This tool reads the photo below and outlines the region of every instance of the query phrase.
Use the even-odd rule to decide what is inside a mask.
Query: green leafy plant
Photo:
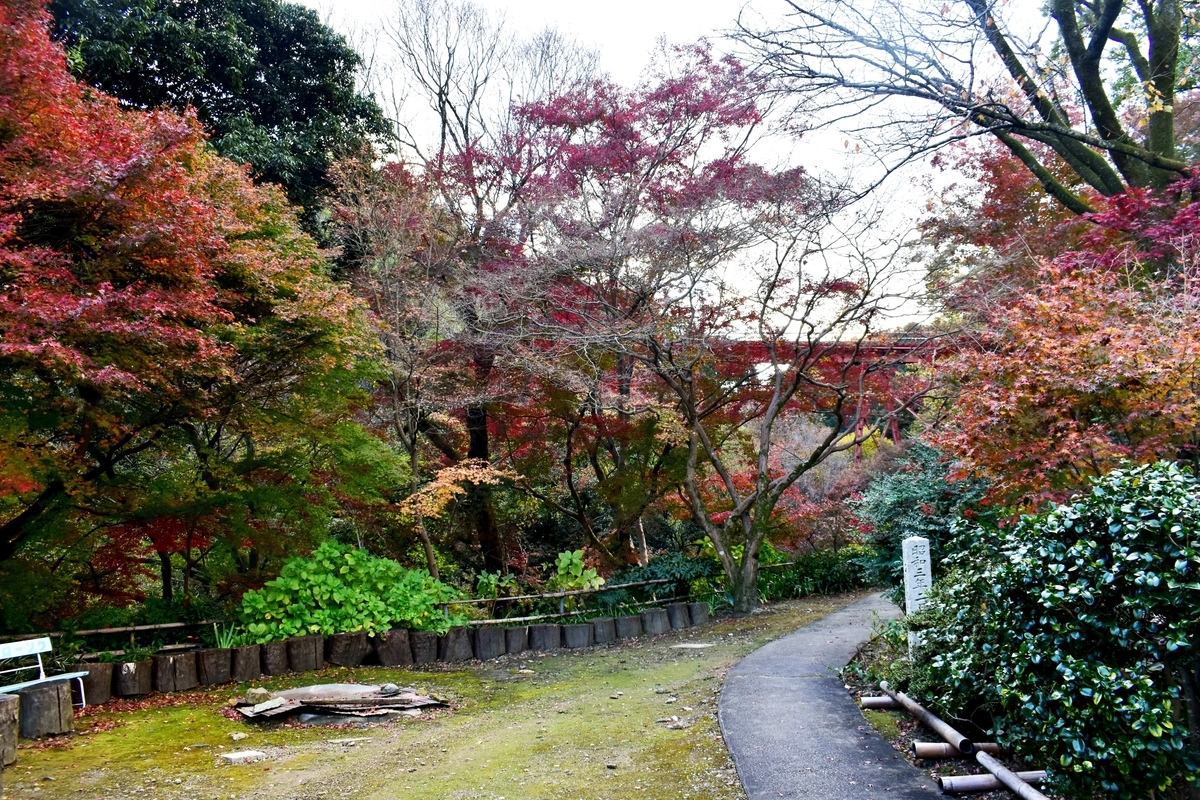
[[[958,549],[958,532],[969,517],[977,527],[994,528],[992,519],[997,512],[981,504],[989,488],[986,481],[974,479],[950,480],[948,463],[936,449],[914,442],[906,450],[895,471],[875,476],[862,495],[850,502],[853,512],[867,530],[867,541],[873,550],[863,556],[861,563],[870,584],[890,587],[893,599],[903,602],[902,545],[904,538],[919,536],[929,539],[934,570]]]
[[[159,648],[139,645],[130,645],[122,650],[98,653],[96,661],[107,663],[125,663],[149,660]]]
[[[582,550],[560,552],[555,562],[556,570],[548,585],[552,591],[566,591],[596,589],[605,583],[594,568],[587,568],[584,563]]]
[[[681,597],[685,596],[698,597],[712,594],[710,579],[715,579],[722,573],[719,564],[714,560],[697,556],[689,556],[679,552],[673,552],[655,556],[647,564],[627,567],[613,576],[605,585],[611,587],[626,584],[665,580],[674,582],[674,586],[663,584],[626,589],[612,588],[593,596],[596,606],[606,614],[628,613],[617,609],[636,609],[639,602],[662,596],[667,592],[672,592]]]
[[[933,587],[927,608],[909,621],[924,636],[911,679],[913,693],[926,696],[947,713],[989,715],[996,740],[1049,767],[1051,790],[1070,797],[1143,798],[1153,792],[1172,797],[1196,777],[1200,764],[1191,743],[1200,732],[1196,709],[1200,628],[1200,483],[1187,471],[1164,463],[1115,471],[1097,481],[1091,493],[1042,515],[1025,517],[1011,531],[976,536],[974,545],[951,560],[951,571]]]
[[[548,581],[547,588],[552,592],[597,589],[604,585],[605,579],[601,578],[595,568],[587,568],[584,563],[582,550],[561,552],[555,560],[556,572]],[[563,607],[572,610],[582,604],[578,597],[567,597],[563,602]]]
[[[75,671],[75,666],[80,662],[84,649],[83,640],[68,635],[54,641],[52,651],[43,655],[43,662],[48,672],[58,673]]]
[[[713,558],[690,556],[677,552],[656,556],[643,566],[632,567],[622,571],[613,579],[613,583],[633,583],[654,580],[692,581],[715,577],[721,574],[720,564]]]
[[[312,633],[328,634],[361,631],[376,633],[397,625],[442,633],[454,622],[442,613],[440,605],[457,597],[457,592],[422,570],[408,570],[397,562],[374,556],[364,550],[347,548],[329,539],[308,557],[288,559],[278,578],[244,596],[240,614],[251,641],[259,643]]]
[[[908,656],[908,629],[903,620],[881,618],[876,613],[873,618],[871,638],[860,648],[854,659],[843,668],[841,673],[846,680],[874,687],[884,679],[895,685],[905,685],[911,673],[911,661]]]
[[[515,577],[511,574],[491,573],[484,571],[476,579],[476,594],[479,599],[495,599],[500,597],[502,593],[506,594],[517,589],[518,583]]]

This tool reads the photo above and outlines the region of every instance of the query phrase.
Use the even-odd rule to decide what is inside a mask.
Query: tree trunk
[[[472,485],[467,498],[467,505],[474,517],[476,542],[481,549],[484,571],[507,573],[503,549],[493,512],[490,486]],[[468,459],[481,460],[490,463],[490,455],[487,407],[483,401],[479,400],[468,405],[466,409],[466,424],[468,435]],[[474,357],[475,383],[478,391],[484,394],[494,363],[494,356],[487,354]]]
[[[418,510],[415,514],[415,528],[423,547],[427,563],[427,568],[431,576],[435,579],[440,579],[436,558],[436,554],[424,523],[422,514]],[[410,493],[414,495],[419,491],[420,487],[418,435],[417,427],[415,423],[411,428],[411,437],[408,441],[408,452],[410,460]]]
[[[12,558],[21,543],[33,527],[34,523],[50,510],[57,501],[66,495],[65,483],[57,478],[49,481],[38,497],[19,514],[0,526],[0,562]]]
[[[646,566],[650,559],[649,551],[643,519],[639,516],[636,523],[636,527],[638,554],[638,562],[639,566]]]
[[[191,571],[193,564],[191,556],[193,530],[196,523],[194,519],[188,521],[188,524],[183,555],[184,561],[183,586],[184,596],[185,602],[190,601],[191,597],[191,588],[190,583]]]
[[[759,605],[758,578],[758,565],[756,557],[747,558],[744,554],[743,561],[733,575],[729,575],[731,591],[734,599],[733,611],[737,614],[751,614]]]
[[[440,579],[436,558],[436,554],[426,528],[424,524],[422,516],[418,510],[415,514],[416,522],[416,530],[419,538],[422,544],[427,563],[427,568],[430,575],[436,580]]]
[[[162,600],[168,604],[172,602],[173,596],[173,574],[171,556],[170,552],[158,551],[157,554],[160,561],[160,570],[162,585]]]

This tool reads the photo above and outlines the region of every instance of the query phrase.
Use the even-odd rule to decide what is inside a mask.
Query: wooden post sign
[[[909,537],[902,542],[905,609],[907,615],[913,614],[925,607],[926,597],[932,583],[930,551],[928,538],[920,537]],[[921,644],[919,635],[914,632],[909,632],[910,651]]]

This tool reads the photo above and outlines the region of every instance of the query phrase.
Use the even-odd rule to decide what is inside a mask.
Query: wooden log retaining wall
[[[370,637],[363,634],[294,637],[284,641],[229,649],[211,648],[189,652],[157,655],[144,661],[121,663],[91,663],[80,666],[91,673],[84,680],[88,706],[107,702],[111,696],[132,697],[155,691],[172,692],[232,682],[245,682],[289,672],[305,672],[323,669],[326,663],[352,667],[371,659],[386,667],[418,666],[435,662],[452,663],[475,659],[485,660],[532,651],[546,651],[606,644],[647,635],[657,635],[709,622],[709,611],[706,603],[676,603],[667,608],[651,608],[629,617],[601,617],[587,622],[567,624],[544,623],[506,627],[495,626],[455,627],[442,637],[430,632],[395,629]]]

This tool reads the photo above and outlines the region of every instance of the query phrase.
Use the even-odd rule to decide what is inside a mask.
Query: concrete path
[[[732,668],[721,691],[718,708],[721,727],[749,800],[800,798],[807,800],[863,800],[878,798],[924,799],[940,796],[935,785],[922,771],[912,766],[866,723],[854,700],[845,690],[836,670],[849,663],[858,645],[869,638],[874,617],[895,618],[900,610],[879,595],[872,595],[755,651]]]

